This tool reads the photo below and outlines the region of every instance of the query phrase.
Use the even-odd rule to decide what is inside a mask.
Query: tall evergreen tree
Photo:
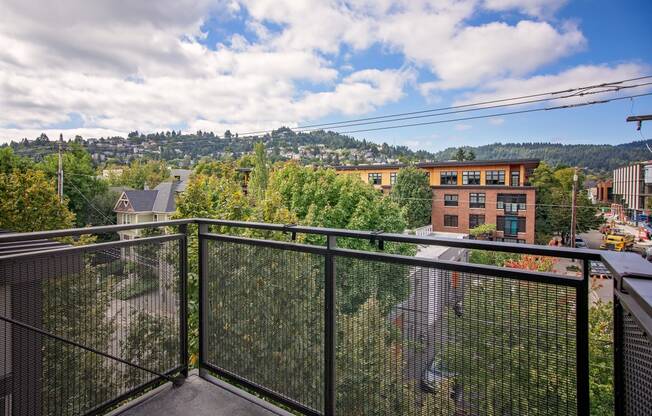
[[[255,156],[253,169],[251,175],[248,185],[248,193],[256,200],[263,200],[269,179],[269,167],[265,146],[261,141],[254,146],[254,152]]]

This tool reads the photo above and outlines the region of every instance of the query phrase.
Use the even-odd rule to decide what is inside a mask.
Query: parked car
[[[586,248],[587,246],[585,241],[580,237],[576,237],[575,240],[575,247],[578,248]]]
[[[441,356],[437,356],[424,371],[421,380],[421,386],[423,390],[433,393],[437,391],[443,382],[448,381],[452,383],[451,398],[458,402],[461,390],[456,380],[457,374],[447,369],[442,360]]]

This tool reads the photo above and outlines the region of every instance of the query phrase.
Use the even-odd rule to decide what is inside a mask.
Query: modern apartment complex
[[[613,193],[615,202],[621,202],[627,211],[629,216],[634,216],[641,213],[646,207],[646,198],[652,196],[652,161],[645,161],[618,168],[613,171]]]
[[[433,231],[466,233],[473,227],[486,223],[496,224],[498,230],[496,239],[500,241],[534,243],[535,231],[535,206],[536,200],[535,189],[529,185],[529,179],[539,163],[539,159],[524,159],[522,160],[479,160],[459,162],[453,161],[417,164],[416,166],[427,173],[433,193],[432,202],[432,223]],[[406,166],[401,164],[375,165],[341,166],[336,167],[337,173],[359,175],[363,181],[372,184],[387,194],[396,180],[399,169]]]

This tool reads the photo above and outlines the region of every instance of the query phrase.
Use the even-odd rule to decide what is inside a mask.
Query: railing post
[[[188,365],[189,361],[188,348],[188,305],[187,301],[188,273],[188,256],[187,225],[183,224],[179,226],[179,233],[183,234],[183,237],[180,241],[179,263],[180,289],[179,293],[180,299],[180,360],[185,369],[181,370],[184,377],[188,377]]]
[[[577,397],[578,415],[583,416],[589,416],[590,412],[589,349],[589,298],[590,262],[586,257],[583,261],[583,269],[582,267],[583,278],[581,283],[577,288],[577,306],[576,339],[576,351],[577,361],[576,365],[577,379]]]
[[[208,249],[207,240],[203,238],[203,235],[208,233],[208,224],[199,223],[198,228],[198,264],[199,308],[199,361],[198,359],[200,376],[205,374],[204,365],[206,362],[206,331],[205,327],[206,323],[206,282],[207,280],[206,275],[208,271],[208,260],[207,251]]]
[[[614,415],[619,416],[625,414],[623,384],[623,330],[622,326],[623,322],[623,315],[624,311],[619,298],[616,292],[618,289],[614,287],[613,311],[614,315],[614,320],[613,324],[614,330],[613,337],[614,335],[614,349],[613,353],[614,365]]]
[[[329,250],[336,247],[336,237],[328,235],[327,238],[327,248],[329,251],[325,258],[325,341],[324,350],[325,354],[324,361],[324,412],[325,416],[334,416],[336,411],[336,350],[336,276],[334,255]]]

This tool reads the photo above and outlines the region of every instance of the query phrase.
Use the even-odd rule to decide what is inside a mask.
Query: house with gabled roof
[[[174,169],[172,172],[172,181],[161,183],[153,189],[137,190],[126,190],[122,192],[114,207],[117,217],[118,224],[133,224],[151,222],[166,221],[170,219],[176,210],[176,196],[185,190],[187,181],[189,176],[189,171]],[[126,240],[140,238],[142,230],[125,230],[119,232],[121,239]]]

